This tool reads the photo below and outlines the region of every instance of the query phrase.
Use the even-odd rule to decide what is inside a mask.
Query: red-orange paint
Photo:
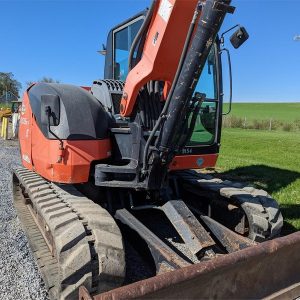
[[[173,171],[174,170],[196,169],[201,169],[215,167],[218,158],[218,154],[206,154],[204,155],[195,155],[177,156],[175,157],[170,165],[169,169]]]
[[[83,183],[89,180],[91,161],[99,161],[110,157],[111,153],[111,144],[109,139],[97,140],[85,140],[71,141],[73,140],[64,141],[64,151],[60,151],[60,145],[58,140],[51,140],[46,138],[41,131],[36,122],[31,109],[27,92],[24,95],[22,109],[21,108],[20,126],[19,130],[22,164],[30,170],[33,170],[45,178],[53,182],[70,183]],[[63,159],[59,163],[59,156],[63,154]]]

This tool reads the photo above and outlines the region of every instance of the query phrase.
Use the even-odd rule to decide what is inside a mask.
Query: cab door
[[[128,59],[131,46],[138,32],[144,21],[147,10],[117,26],[111,30],[108,36],[105,63],[104,79],[125,80],[127,76],[128,72]]]

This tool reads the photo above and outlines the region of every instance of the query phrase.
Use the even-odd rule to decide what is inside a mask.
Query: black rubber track
[[[194,171],[184,171],[176,173],[176,174],[184,188],[192,191],[193,187],[200,191],[207,193],[207,199],[211,198],[215,196],[222,200],[240,207],[244,212],[247,218],[249,227],[248,238],[254,241],[259,242],[277,237],[279,236],[283,225],[283,218],[279,208],[278,204],[266,191],[247,186],[243,183],[239,183],[226,180],[224,181],[207,174],[198,173]]]
[[[92,293],[104,292],[122,285],[125,275],[125,258],[122,237],[119,229],[114,220],[107,211],[84,196],[71,185],[58,185],[49,182],[33,172],[21,168],[14,171],[14,201],[19,217],[24,228],[48,289],[50,298],[55,299],[78,299],[78,289],[82,284]]]

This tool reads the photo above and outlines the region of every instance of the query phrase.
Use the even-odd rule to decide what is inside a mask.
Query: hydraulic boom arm
[[[143,28],[148,25],[146,39],[140,43],[144,45],[140,60],[127,76],[120,108],[121,114],[125,117],[129,117],[133,112],[138,98],[137,96],[139,91],[149,80],[162,81],[166,84],[164,89],[166,100],[161,113],[148,139],[144,149],[142,172],[144,177],[153,176],[156,180],[149,180],[157,183],[162,182],[170,163],[176,154],[184,145],[183,133],[186,128],[185,124],[190,119],[191,111],[191,101],[196,102],[194,110],[199,109],[205,95],[198,95],[198,99],[192,99],[197,84],[214,41],[226,14],[234,12],[234,7],[230,6],[231,0],[207,0],[203,1],[169,0],[154,1],[154,3],[140,31],[141,35],[147,29]],[[154,139],[157,130],[159,135],[155,142],[155,147],[153,147]],[[161,171],[151,172],[151,168]],[[135,42],[133,46],[131,54],[134,50]],[[158,173],[161,178],[157,180]],[[178,43],[177,47],[173,44]]]

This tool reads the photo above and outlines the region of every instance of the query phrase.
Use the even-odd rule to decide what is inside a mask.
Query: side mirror
[[[244,27],[239,27],[239,29],[233,33],[234,34],[230,37],[230,41],[232,45],[235,49],[239,48],[247,39],[248,41],[249,35]]]
[[[60,122],[60,99],[58,95],[54,95],[48,94],[50,95],[42,95],[41,98],[41,122],[43,125],[52,126],[58,126]]]

